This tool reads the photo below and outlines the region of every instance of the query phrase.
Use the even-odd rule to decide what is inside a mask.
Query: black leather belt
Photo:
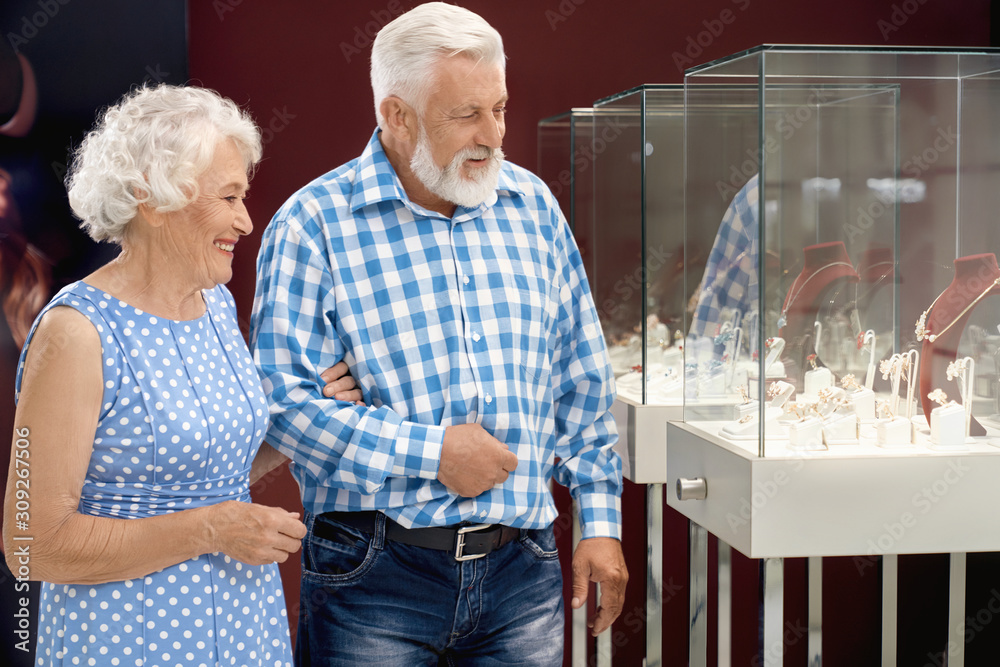
[[[480,558],[512,541],[520,535],[520,529],[496,524],[480,524],[445,527],[406,528],[386,516],[385,525],[385,539],[409,545],[450,552],[458,562]],[[358,512],[331,512],[320,515],[367,533],[374,534],[377,511],[360,511]],[[322,539],[334,540],[334,536],[329,535],[330,525],[321,523],[314,523],[313,535]]]

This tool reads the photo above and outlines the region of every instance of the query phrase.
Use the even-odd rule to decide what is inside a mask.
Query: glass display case
[[[719,538],[720,579],[729,546],[761,561],[762,647],[782,647],[782,558],[808,556],[810,611],[822,581],[822,556],[852,556],[880,564],[883,587],[883,664],[895,664],[897,554],[950,553],[949,640],[959,664],[963,648],[965,551],[1000,551],[1000,519],[992,510],[1000,464],[997,362],[1000,354],[1000,272],[993,218],[1000,196],[1000,135],[996,128],[1000,96],[1000,50],[810,46],[762,46],[689,70],[685,76],[685,292],[692,304],[685,328],[687,385],[683,419],[667,426],[668,503],[692,522],[692,583],[706,574],[705,530]],[[781,648],[764,654],[765,665],[782,665]],[[691,608],[703,608],[706,593],[700,588]],[[810,657],[822,650],[810,632]]]
[[[684,383],[684,277],[683,156],[684,102],[682,85],[645,85],[595,102],[590,150],[577,156],[581,180],[588,180],[592,188],[594,269],[591,284],[616,379],[617,399],[614,409],[619,431],[619,451],[623,459],[625,476],[637,483],[662,483],[666,481],[666,422],[683,417]]]
[[[993,217],[1000,195],[1000,138],[995,111],[1000,100],[1000,50],[762,46],[686,72],[685,289],[692,302],[686,345],[706,352],[685,362],[698,390],[686,392],[683,423],[671,424],[667,441],[672,483],[680,484],[669,503],[750,557],[983,551],[1000,549],[1000,521],[986,510],[1000,467],[1000,423],[997,419],[997,360],[1000,356],[1000,273]],[[902,517],[920,517],[897,540],[883,534]],[[762,485],[776,492],[763,495],[766,510],[752,504]],[[926,512],[918,496],[933,487]],[[712,478],[730,480],[729,488],[712,487]],[[703,261],[692,249],[711,246]]]
[[[1000,100],[1000,53],[983,50],[765,46],[690,70],[686,75],[686,290],[693,304],[687,331],[687,374],[696,387],[688,393],[683,420],[762,457],[824,451],[830,455],[879,456],[921,452],[996,451],[1000,304],[1000,279],[991,216],[1000,195],[1000,138],[994,129],[996,102]]]

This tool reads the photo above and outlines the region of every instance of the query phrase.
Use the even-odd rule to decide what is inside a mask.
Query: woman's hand
[[[353,402],[359,405],[364,405],[362,398],[362,393],[355,380],[349,373],[349,368],[346,362],[342,361],[321,373],[321,377],[326,383],[323,389],[323,395],[329,398],[334,398],[342,401]]]
[[[299,514],[288,512],[281,508],[236,501],[227,501],[212,506],[208,528],[213,551],[220,552],[249,565],[259,565],[283,562],[300,548],[302,539],[306,534],[306,527],[299,519]]]

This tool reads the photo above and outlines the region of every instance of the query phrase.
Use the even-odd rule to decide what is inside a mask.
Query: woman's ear
[[[156,210],[156,207],[147,202],[140,202],[137,206],[137,211],[136,220],[132,222],[140,221],[154,228],[162,226],[164,224],[166,216],[165,214]],[[140,191],[136,191],[136,197],[145,197],[146,193]]]

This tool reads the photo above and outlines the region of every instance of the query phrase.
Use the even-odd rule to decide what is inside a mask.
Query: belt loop
[[[382,511],[375,511],[375,518],[374,533],[372,545],[375,549],[382,550],[384,547],[387,517]]]

